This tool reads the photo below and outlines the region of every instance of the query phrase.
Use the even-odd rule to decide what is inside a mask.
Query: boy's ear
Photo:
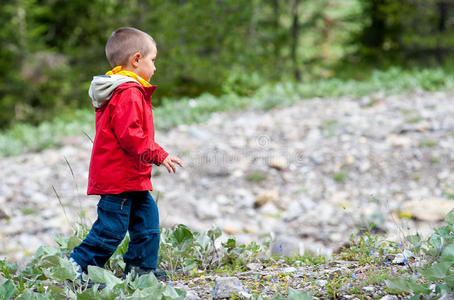
[[[130,62],[131,66],[133,66],[135,68],[139,67],[138,66],[139,61],[141,57],[140,51],[135,53],[130,56]]]

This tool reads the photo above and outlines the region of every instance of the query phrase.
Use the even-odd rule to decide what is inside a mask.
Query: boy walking
[[[96,112],[96,133],[90,162],[87,195],[101,195],[97,208],[98,217],[87,236],[79,246],[75,247],[70,256],[71,261],[79,266],[82,272],[87,272],[88,265],[103,267],[129,230],[130,242],[124,257],[126,265],[125,274],[133,270],[137,274],[153,272],[158,279],[165,280],[167,274],[157,269],[157,264],[160,236],[158,208],[149,191],[153,189],[150,179],[152,164],[165,166],[169,172],[176,172],[176,164],[183,166],[180,158],[170,155],[154,141],[154,126],[150,98],[156,87],[148,83],[156,70],[154,63],[157,53],[156,43],[147,33],[131,27],[123,27],[113,32],[106,45],[106,56],[113,69],[104,75],[94,77],[89,90],[89,94]]]

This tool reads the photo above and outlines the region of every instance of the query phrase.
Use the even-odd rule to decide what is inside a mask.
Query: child
[[[96,112],[96,132],[89,170],[88,195],[96,194],[101,196],[97,206],[98,217],[88,234],[81,244],[74,249],[69,259],[80,268],[80,272],[87,272],[88,265],[103,267],[129,230],[130,242],[124,257],[126,265],[125,274],[133,270],[139,275],[151,272],[160,280],[166,280],[166,273],[156,268],[157,264],[160,236],[158,208],[149,191],[153,189],[150,181],[152,164],[165,166],[169,172],[176,172],[175,164],[183,166],[179,158],[168,154],[154,140],[154,128],[150,98],[156,87],[148,84],[156,69],[154,64],[157,53],[156,42],[146,33],[132,27],[123,27],[113,32],[106,45],[106,56],[113,69],[102,76],[95,76],[90,86],[89,93]]]

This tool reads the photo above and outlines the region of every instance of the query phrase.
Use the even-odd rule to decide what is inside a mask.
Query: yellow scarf
[[[146,87],[150,87],[152,85],[138,75],[133,72],[125,70],[124,69],[123,71],[121,66],[116,66],[116,67],[106,73],[105,75],[114,75],[114,74],[118,75],[122,75],[130,77],[138,81],[142,86]]]

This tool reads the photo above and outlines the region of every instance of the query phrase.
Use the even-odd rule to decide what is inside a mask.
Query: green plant
[[[432,140],[428,140],[420,142],[419,146],[422,147],[426,148],[430,148],[436,146],[437,144],[437,142]]]
[[[257,171],[252,171],[254,172],[250,172],[247,177],[247,180],[251,182],[260,182],[266,180],[267,176],[267,174],[263,172]]]
[[[342,172],[338,172],[334,174],[333,179],[337,182],[342,182],[346,180],[347,176],[347,174],[346,173],[341,171]]]
[[[370,233],[371,229],[375,226],[373,223],[369,223],[368,231],[358,237],[354,235],[350,235],[350,242],[347,247],[343,247],[343,251],[339,255],[342,259],[354,261],[357,261],[362,264],[376,264],[380,262],[385,254],[389,252],[392,248],[393,243],[386,241],[382,239],[378,236]]]
[[[192,124],[202,122],[208,119],[211,113],[219,111],[225,112],[249,108],[262,109],[266,110],[278,106],[292,105],[303,99],[318,97],[337,97],[347,95],[353,97],[359,97],[379,92],[385,95],[402,93],[407,90],[418,89],[422,88],[428,90],[448,90],[454,88],[454,78],[449,71],[441,69],[404,69],[395,67],[384,70],[376,70],[371,72],[361,81],[352,79],[334,78],[321,79],[316,81],[267,83],[261,83],[259,87],[254,82],[252,89],[248,86],[241,90],[246,91],[246,96],[239,95],[230,89],[228,93],[218,96],[206,93],[194,98],[185,97],[179,98],[163,98],[160,105],[155,107],[156,128],[166,130],[181,124]],[[64,141],[63,137],[70,135],[83,136],[89,143],[94,134],[95,113],[90,109],[79,109],[72,112],[41,123],[35,126],[24,123],[13,124],[9,129],[0,131],[0,156],[18,155],[25,152],[38,151],[50,147],[62,145]],[[325,134],[334,134],[335,125],[331,120],[325,126]],[[426,80],[432,77],[438,80]],[[254,93],[250,94],[253,89]]]
[[[254,242],[247,245],[237,245],[236,240],[232,238],[223,243],[219,242],[222,232],[218,227],[201,234],[197,232],[193,232],[186,226],[181,224],[172,229],[163,229],[161,235],[160,260],[165,268],[169,269],[173,273],[195,271],[199,270],[203,271],[214,270],[218,268],[233,269],[243,266],[267,247],[268,243],[261,246]]]
[[[440,295],[444,293],[452,293],[454,290],[454,270],[451,269],[454,264],[454,209],[447,214],[445,221],[447,225],[435,229],[434,232],[424,241],[419,234],[407,236],[407,239],[412,247],[405,253],[407,257],[412,256],[420,259],[424,258],[425,264],[421,267],[417,267],[407,260],[405,262],[410,272],[410,277],[405,277],[393,278],[385,282],[389,291],[398,294],[403,293],[407,294],[412,293],[417,297],[420,295],[428,295],[432,292],[429,287],[432,283],[435,287],[435,294]]]

